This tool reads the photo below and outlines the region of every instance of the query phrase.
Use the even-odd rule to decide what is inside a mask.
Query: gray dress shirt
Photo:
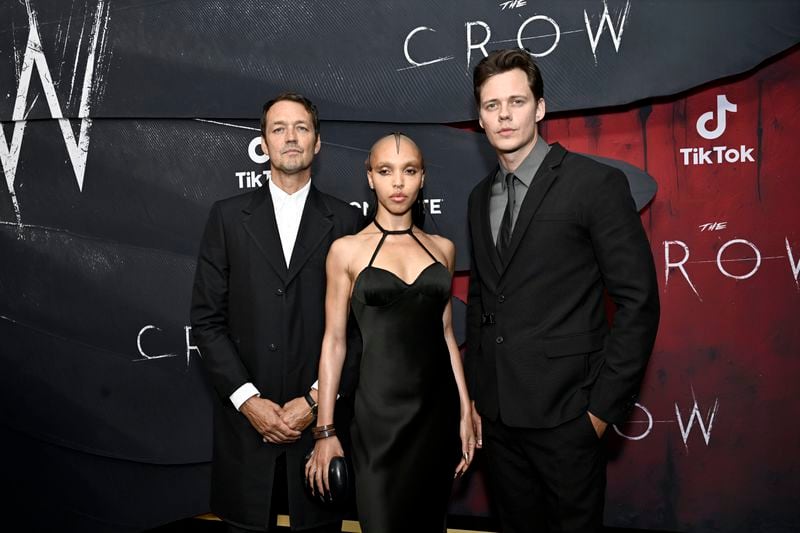
[[[528,190],[532,185],[533,180],[543,160],[549,151],[550,147],[542,137],[538,136],[533,149],[514,172],[517,179],[513,180],[515,195],[515,204],[512,216],[512,233],[519,215],[520,210],[526,194]],[[492,184],[489,202],[489,210],[490,226],[494,241],[496,243],[503,216],[508,202],[507,193],[505,189],[505,176],[510,172],[500,165]]]

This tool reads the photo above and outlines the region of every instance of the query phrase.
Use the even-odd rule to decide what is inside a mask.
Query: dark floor
[[[222,522],[213,520],[193,519],[186,519],[150,530],[145,533],[225,533],[225,528]],[[461,530],[490,531],[496,531],[488,519],[483,519],[472,517],[451,517],[448,521],[448,527]],[[604,533],[654,533],[654,530],[625,529],[619,528],[606,528]],[[284,528],[288,533],[290,528]],[[660,533],[669,533],[667,532],[657,532]]]

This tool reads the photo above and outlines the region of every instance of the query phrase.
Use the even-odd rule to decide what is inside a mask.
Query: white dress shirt
[[[304,208],[310,189],[310,180],[300,189],[292,194],[288,194],[269,180],[268,184],[272,199],[276,220],[287,268],[289,267],[291,256],[296,240]]]
[[[268,185],[271,196],[281,243],[286,264],[288,269],[296,240],[303,211],[310,189],[310,179],[301,189],[290,195],[274,184],[272,180],[268,180]],[[229,398],[238,411],[244,402],[253,396],[260,396],[260,392],[251,382],[247,382],[238,388]]]

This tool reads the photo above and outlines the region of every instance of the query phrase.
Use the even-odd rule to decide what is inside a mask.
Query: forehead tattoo
[[[370,149],[365,160],[365,166],[368,171],[372,171],[372,159],[374,151],[377,145],[390,138],[394,136],[396,152],[399,156],[401,152],[401,141],[405,140],[416,154],[416,159],[420,168],[424,171],[425,165],[423,156],[417,144],[408,136],[401,132],[392,132],[378,139]]]
[[[375,148],[382,140],[392,136],[395,138],[396,152],[399,156],[400,150],[401,142],[403,138],[407,139],[412,145],[416,146],[411,139],[401,132],[392,132],[375,142],[375,144],[371,147],[367,157],[366,162],[369,165],[371,161],[372,155]]]

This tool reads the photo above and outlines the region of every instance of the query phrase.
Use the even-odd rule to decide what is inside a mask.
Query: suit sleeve
[[[608,423],[624,422],[637,399],[639,389],[655,340],[659,319],[659,299],[655,268],[649,243],[631,195],[627,179],[619,170],[609,168],[593,194],[587,217],[593,248],[606,289],[616,308],[611,329],[605,344],[605,362],[591,392],[589,411]]]
[[[241,360],[228,327],[229,263],[223,217],[217,203],[211,209],[200,247],[193,288],[190,316],[193,336],[202,356],[204,365],[209,374],[212,383],[220,396],[227,399],[238,387],[251,380],[248,372]]]
[[[465,376],[471,398],[475,399],[475,391],[476,375],[480,350],[480,334],[482,309],[481,300],[481,284],[476,262],[472,229],[473,198],[471,194],[469,202],[469,228],[471,239],[470,257],[471,261],[470,266],[467,307],[467,324],[466,347],[464,363],[465,369]]]

